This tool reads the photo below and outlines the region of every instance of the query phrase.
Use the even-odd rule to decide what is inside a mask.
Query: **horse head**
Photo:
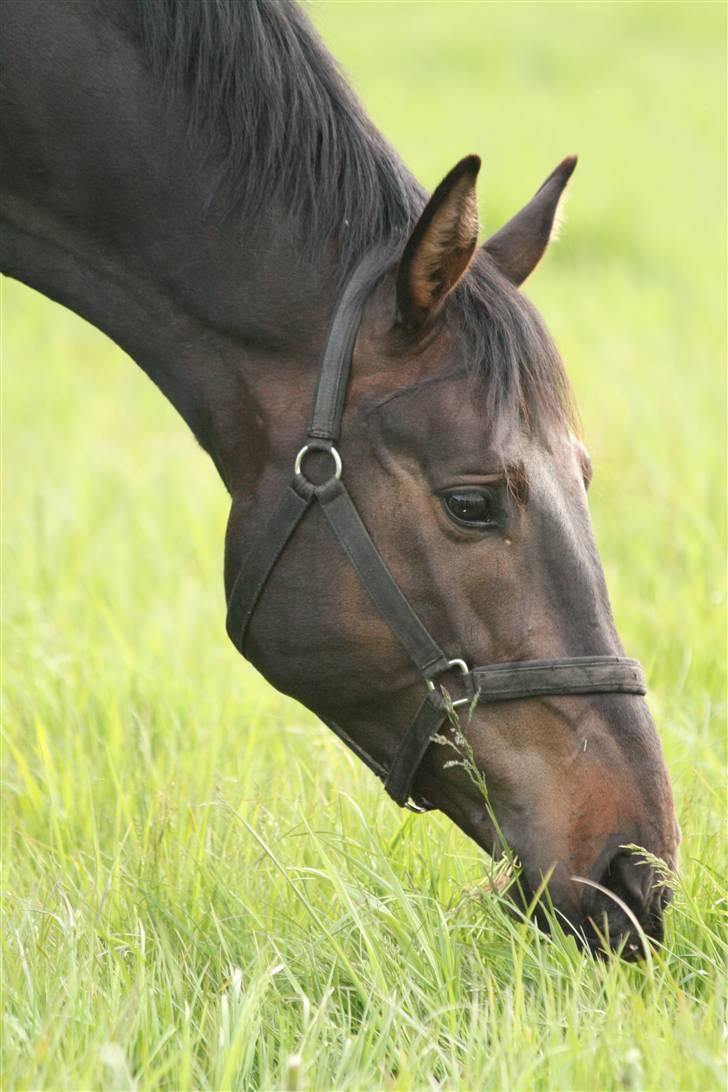
[[[405,599],[452,665],[437,678],[457,707],[416,765],[415,793],[442,810],[490,853],[509,846],[522,862],[521,898],[546,888],[554,908],[585,942],[641,954],[638,933],[660,939],[665,891],[653,869],[629,847],[638,846],[673,867],[678,835],[670,790],[652,717],[642,695],[615,687],[574,688],[548,679],[569,665],[623,658],[590,521],[587,496],[592,470],[586,449],[577,437],[562,363],[535,310],[518,289],[547,248],[561,196],[577,161],[566,158],[523,210],[479,249],[475,186],[480,160],[471,156],[459,163],[436,190],[405,244],[371,284],[358,329],[335,469],[326,450],[310,452],[305,472],[309,490],[345,468],[346,487],[370,538]],[[391,770],[426,690],[370,584],[377,581],[343,534],[335,544],[324,505],[295,523],[252,607],[243,650],[277,687],[295,696],[343,734],[379,771]],[[459,694],[459,672],[487,688],[488,670],[469,672],[471,665],[506,665],[546,674],[540,692],[489,703],[487,694]],[[277,487],[269,485],[256,497],[235,498],[228,535],[228,592],[236,599],[233,583],[250,543],[253,510],[268,507]],[[264,533],[262,555],[271,552]]]

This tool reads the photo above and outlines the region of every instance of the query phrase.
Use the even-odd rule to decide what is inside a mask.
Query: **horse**
[[[368,117],[302,10],[291,0],[64,0],[24,0],[4,5],[0,58],[2,69],[2,270],[83,316],[125,350],[169,399],[211,458],[231,498],[223,561],[229,632],[236,645],[272,685],[314,711],[380,776],[399,805],[439,809],[489,854],[515,853],[522,869],[518,898],[527,906],[543,893],[562,922],[588,950],[637,958],[663,935],[668,891],[660,871],[676,867],[679,837],[669,781],[638,665],[623,656],[593,535],[586,496],[593,469],[578,432],[568,378],[546,326],[520,288],[546,252],[576,157],[564,158],[525,207],[479,245],[476,155],[465,155],[428,197]]]

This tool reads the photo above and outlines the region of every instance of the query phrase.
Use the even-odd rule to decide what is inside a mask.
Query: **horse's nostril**
[[[600,880],[601,885],[611,891],[619,898],[640,918],[646,907],[652,894],[652,873],[650,868],[632,854],[620,851],[608,864]]]
[[[639,959],[644,956],[645,937],[658,943],[663,937],[663,901],[654,884],[654,874],[649,865],[626,851],[619,851],[605,868],[598,882],[593,884],[592,894],[585,902],[586,919],[588,924],[587,935],[594,950],[622,948],[623,957],[629,960]]]

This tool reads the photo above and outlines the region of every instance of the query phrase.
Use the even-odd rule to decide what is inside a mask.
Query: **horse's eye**
[[[448,515],[457,523],[471,527],[490,527],[496,525],[496,508],[491,494],[481,489],[461,490],[449,492],[443,495],[443,501]]]

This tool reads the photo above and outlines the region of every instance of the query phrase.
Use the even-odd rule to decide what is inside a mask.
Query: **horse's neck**
[[[48,6],[29,0],[10,7],[0,58],[5,70],[7,107],[0,133],[2,216],[2,270],[76,311],[110,336],[140,364],[180,412],[214,460],[230,490],[237,488],[237,467],[253,468],[247,451],[274,416],[280,424],[298,415],[296,400],[285,393],[314,383],[315,362],[334,297],[333,268],[312,268],[281,223],[281,211],[273,208],[253,225],[217,212],[213,166],[202,167],[200,151],[191,146],[183,114],[167,116],[159,106],[159,91],[142,65],[132,40],[115,27],[95,25],[86,6]]]

